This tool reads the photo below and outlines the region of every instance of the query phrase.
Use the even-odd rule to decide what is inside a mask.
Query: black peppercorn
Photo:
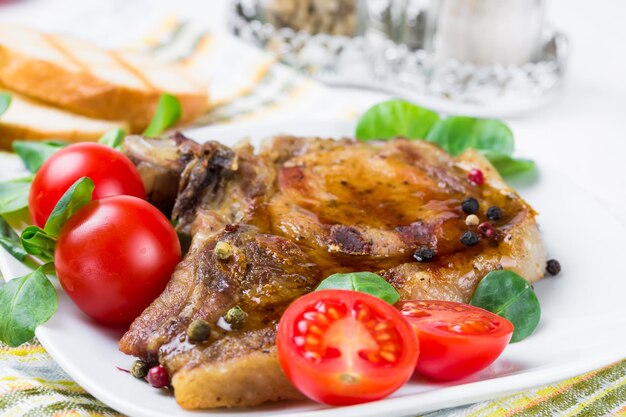
[[[413,257],[419,262],[428,262],[432,260],[433,260],[436,255],[436,251],[433,249],[427,246],[419,246],[415,251]]]
[[[499,207],[495,206],[490,206],[492,207],[489,207],[486,213],[488,219],[491,220],[497,220],[501,219],[502,215],[502,211]]]
[[[477,244],[478,244],[479,240],[480,240],[477,234],[471,231],[468,231],[464,232],[460,240],[463,245],[468,246],[473,246]]]
[[[549,274],[554,276],[555,275],[559,274],[561,270],[561,266],[559,262],[554,259],[550,259],[552,260],[548,260],[546,266],[546,270]]]
[[[478,200],[472,197],[470,197],[465,199],[462,203],[462,209],[465,214],[474,214],[478,212],[479,210],[479,204]]]

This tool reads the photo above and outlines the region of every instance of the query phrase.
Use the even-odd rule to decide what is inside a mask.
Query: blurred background
[[[210,80],[211,111],[200,120],[204,124],[236,121],[253,118],[279,120],[299,118],[354,118],[374,103],[392,97],[401,97],[445,113],[505,118],[516,135],[519,153],[537,160],[538,166],[549,166],[565,174],[601,200],[620,218],[626,222],[626,175],[619,169],[626,146],[623,133],[626,87],[626,3],[613,0],[335,0],[181,0],[174,2],[163,0],[17,0],[0,2],[0,22],[21,24],[48,31],[74,34],[109,48],[147,48],[161,59],[174,60],[188,48],[203,49],[204,57],[196,60],[194,71]]]

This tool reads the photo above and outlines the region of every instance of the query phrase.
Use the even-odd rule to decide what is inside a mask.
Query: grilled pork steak
[[[185,408],[248,406],[274,400],[300,397],[280,371],[274,344],[277,322],[289,302],[314,288],[321,279],[334,272],[369,270],[378,272],[397,288],[403,299],[425,298],[467,302],[480,279],[491,270],[505,268],[516,271],[532,282],[542,277],[546,256],[531,207],[506,185],[486,160],[472,150],[455,159],[429,142],[398,140],[378,143],[279,136],[266,141],[257,156],[247,144],[231,149],[213,141],[200,145],[178,135],[172,139],[126,138],[125,151],[138,166],[152,198],[157,195],[161,207],[172,207],[172,215],[179,231],[192,235],[191,249],[177,268],[166,290],[131,326],[120,342],[121,351],[168,367],[178,403]],[[479,219],[486,222],[486,209],[497,205],[503,213],[500,219],[491,221],[497,232],[493,238],[483,237],[475,246],[465,246],[460,239],[462,234],[477,227],[468,225],[460,203],[469,196],[480,201]],[[208,321],[213,329],[206,342],[191,344],[186,333],[187,326],[196,318]],[[248,313],[241,328],[231,329],[223,318],[236,305]],[[427,247],[436,253],[432,262],[415,262],[415,249]],[[468,171],[476,167],[484,172],[486,183],[479,186],[468,180]],[[233,250],[229,257],[218,258],[215,248],[219,241]]]

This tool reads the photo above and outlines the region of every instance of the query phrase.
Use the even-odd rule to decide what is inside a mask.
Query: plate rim
[[[613,348],[609,354],[602,355],[591,360],[581,358],[566,365],[553,366],[520,374],[509,375],[442,388],[427,392],[428,397],[445,397],[452,392],[452,400],[446,397],[446,407],[435,406],[444,398],[428,399],[431,404],[416,411],[414,402],[422,393],[410,394],[400,397],[392,397],[372,402],[350,406],[322,408],[317,410],[299,411],[282,415],[289,417],[334,417],[340,409],[342,416],[376,417],[381,415],[380,407],[387,409],[393,408],[393,413],[413,412],[426,413],[458,406],[474,404],[481,401],[500,398],[510,394],[568,379],[609,365],[624,358],[624,352],[618,348]],[[58,354],[56,347],[41,339],[36,330],[37,337],[44,348],[61,368],[66,372],[84,389],[100,401],[114,409],[130,416],[145,417],[167,417],[172,416],[167,411],[157,414],[140,406],[125,401],[121,401],[110,392],[100,389],[97,384],[93,384],[78,371],[74,372],[74,367],[62,354]],[[192,411],[200,416],[214,416],[225,415],[225,409],[204,409],[200,410],[183,410],[188,412]],[[227,412],[245,412],[248,408],[227,409]],[[380,408],[375,410],[372,404]],[[172,401],[176,401],[172,395]]]

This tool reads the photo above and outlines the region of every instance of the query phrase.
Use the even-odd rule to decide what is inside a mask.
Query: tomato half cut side
[[[381,299],[360,292],[343,290],[324,290],[311,293],[294,301],[280,320],[277,341],[278,354],[282,369],[292,384],[308,397],[316,401],[332,405],[348,405],[377,400],[388,396],[409,380],[414,370],[419,352],[418,340],[412,328],[395,308]]]
[[[419,300],[415,301],[401,301],[395,305],[404,317],[413,327],[418,335],[421,353],[415,370],[430,378],[440,380],[454,380],[468,376],[485,368],[495,361],[509,343],[513,332],[513,324],[502,317],[477,307],[455,302]]]

